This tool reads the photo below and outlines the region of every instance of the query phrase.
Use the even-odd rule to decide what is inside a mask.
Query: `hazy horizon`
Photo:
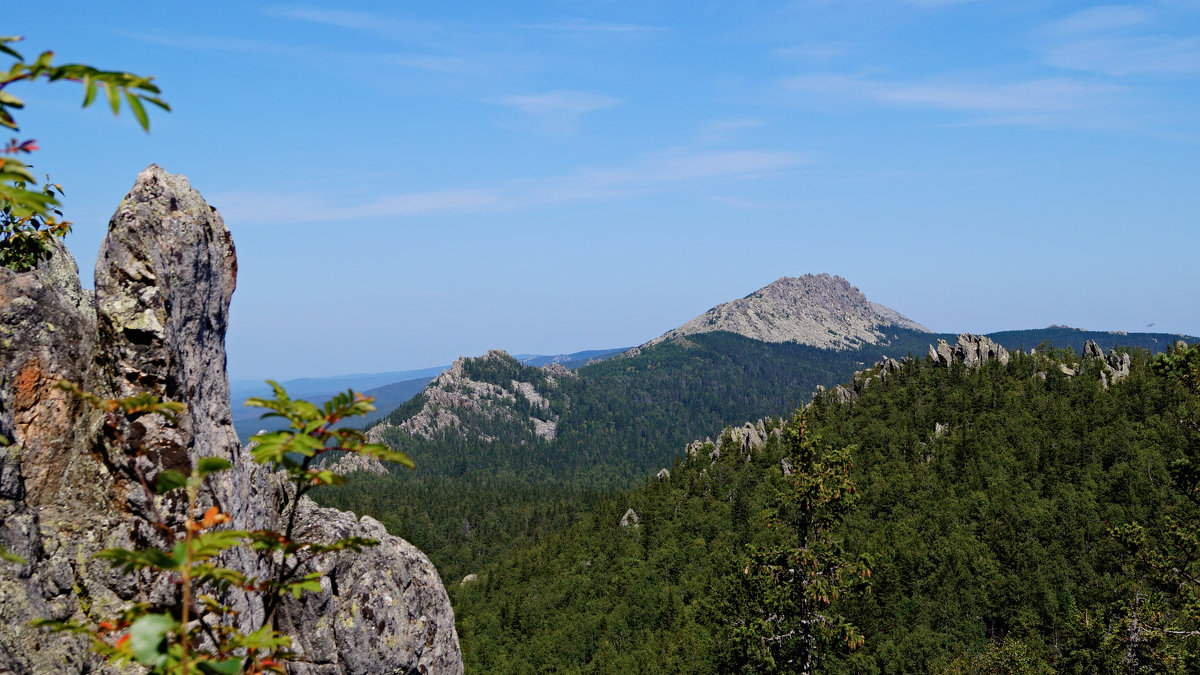
[[[115,122],[100,104],[81,112],[78,85],[13,86],[26,103],[20,136],[39,140],[33,168],[65,186],[65,216],[76,224],[68,240],[87,286],[106,221],[146,164],[186,175],[231,228],[240,260],[228,342],[230,376],[239,380],[296,378],[418,369],[495,348],[546,355],[640,344],[708,310],[784,277],[825,272],[842,276],[867,296],[938,332],[991,332],[1063,324],[1092,330],[1200,334],[1195,253],[1200,247],[1197,144],[1200,4],[1162,0],[1130,5],[977,0],[810,1],[748,4],[538,2],[460,7],[437,3],[372,3],[113,6],[67,1],[51,12],[29,4],[10,9],[26,58],[52,48],[57,60],[155,76],[174,112],[154,114],[149,136],[126,114]]]

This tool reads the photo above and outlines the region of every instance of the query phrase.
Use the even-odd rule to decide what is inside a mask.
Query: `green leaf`
[[[17,42],[23,39],[23,38],[16,36],[0,36],[0,51],[13,57],[19,61],[24,60],[20,53],[8,46],[7,43],[13,42]]]
[[[321,572],[313,572],[298,580],[283,585],[279,593],[290,592],[297,601],[304,591],[319,592],[321,588],[320,580],[321,576]]]
[[[83,83],[85,88],[84,99],[82,105],[85,108],[91,105],[95,98],[97,91],[96,81],[89,75],[84,77]]]
[[[219,457],[202,457],[197,460],[196,472],[201,477],[230,468],[232,465],[229,461]]]
[[[172,570],[177,568],[182,560],[181,557],[178,562],[170,555],[158,549],[148,549],[133,551],[117,548],[103,550],[95,554],[95,558],[110,560],[114,566],[127,573],[139,569],[151,568],[165,570]]]
[[[156,494],[161,495],[184,486],[187,481],[187,477],[183,473],[173,469],[168,469],[159,473],[155,480],[154,490]]]
[[[118,86],[109,82],[103,82],[110,105],[113,111],[114,115],[119,114],[120,104],[120,90]]]
[[[207,661],[203,661],[196,664],[197,669],[201,672],[211,675],[236,675],[241,672],[242,666],[242,659],[236,657],[217,662]]]
[[[149,614],[136,619],[129,628],[130,648],[139,663],[149,666],[159,666],[167,659],[167,633],[177,628],[178,624],[171,616],[164,614]]]
[[[145,131],[149,131],[149,119],[143,106],[137,95],[127,91],[125,95],[126,100],[131,110],[141,126]]]

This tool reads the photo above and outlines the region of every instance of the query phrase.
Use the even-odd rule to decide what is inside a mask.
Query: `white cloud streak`
[[[523,24],[516,27],[531,30],[572,34],[629,36],[639,37],[664,32],[664,28],[655,26],[588,21],[584,20],[571,20],[551,23]]]
[[[1200,39],[1188,34],[1172,34],[1171,16],[1155,9],[1153,5],[1114,5],[1090,8],[1072,14],[1045,26],[1036,33],[1043,42],[1042,51],[1048,64],[1056,67],[1120,77],[1127,76],[1183,76],[1200,74]]]
[[[997,119],[1022,124],[1046,124],[1061,121],[1073,114],[1109,103],[1124,91],[1120,87],[1061,78],[1050,78],[998,83],[947,81],[895,82],[834,74],[795,77],[784,81],[784,88],[818,98],[825,102],[842,100],[874,102],[883,105],[942,110],[963,113],[1009,116]]]
[[[522,95],[512,95],[490,100],[494,104],[515,109],[533,118],[539,131],[555,134],[564,134],[573,132],[579,118],[586,114],[621,104],[622,100],[600,94],[581,91],[551,91],[542,94]]]
[[[554,205],[606,200],[667,190],[709,180],[749,180],[800,165],[806,160],[796,153],[778,151],[741,150],[724,152],[668,151],[646,156],[628,165],[608,168],[582,168],[564,176],[508,182],[494,187],[451,189],[411,193],[393,193],[365,199],[344,195],[263,191],[236,191],[212,195],[211,201],[232,225],[259,225],[349,221],[364,218],[400,218],[449,214],[509,212]]]

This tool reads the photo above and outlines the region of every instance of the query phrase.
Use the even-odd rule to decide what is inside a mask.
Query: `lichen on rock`
[[[72,257],[61,245],[35,269],[21,274],[0,268],[0,431],[12,444],[0,448],[0,545],[25,559],[26,565],[0,564],[0,672],[71,673],[107,671],[104,661],[89,651],[86,639],[65,634],[52,637],[29,626],[31,620],[100,618],[135,600],[163,610],[178,602],[177,587],[151,575],[124,575],[92,556],[102,548],[163,546],[162,535],[151,523],[151,511],[160,510],[168,526],[178,527],[184,517],[182,505],[170,499],[148,500],[136,474],[152,478],[164,468],[188,469],[199,456],[220,456],[232,462],[233,468],[216,475],[206,499],[218,501],[239,529],[275,529],[278,525],[278,492],[271,476],[241,449],[231,423],[224,343],[237,266],[232,240],[220,215],[182,178],[153,165],[143,171],[113,217],[97,263],[94,295],[81,287]],[[304,654],[305,662],[289,664],[289,672],[319,675],[336,673],[463,672],[449,599],[427,557],[371,519],[319,507],[304,498],[300,510],[305,534],[319,540],[362,535],[382,542],[365,554],[320,561],[331,580],[320,594],[285,604],[281,621]],[[107,398],[147,392],[187,405],[176,428],[144,415],[123,427],[119,438],[104,429],[101,414],[53,387],[62,378]],[[260,597],[232,591],[224,600],[238,609],[242,630],[258,628],[265,618]],[[253,574],[267,564],[251,551],[237,549],[223,563]],[[326,617],[356,615],[354,628],[334,629]]]

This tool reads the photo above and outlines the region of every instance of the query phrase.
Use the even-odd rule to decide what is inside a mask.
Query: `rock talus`
[[[253,463],[239,445],[231,423],[224,345],[230,299],[236,284],[236,259],[231,237],[220,216],[185,180],[153,165],[141,173],[113,217],[98,260],[94,292],[81,289],[73,259],[61,247],[34,271],[23,273],[0,270],[0,432],[13,443],[0,448],[0,545],[25,559],[25,564],[0,563],[0,673],[83,673],[109,670],[82,639],[46,633],[29,625],[33,619],[101,618],[132,602],[149,602],[154,609],[169,610],[179,601],[175,586],[156,577],[119,574],[92,556],[105,547],[163,546],[163,534],[151,524],[157,516],[176,529],[184,517],[182,505],[169,500],[149,500],[140,482],[167,468],[186,469],[200,456],[228,458],[234,468],[218,474],[206,501],[217,500],[239,528],[275,528],[278,524],[278,480]],[[289,665],[289,672],[308,675],[463,672],[452,610],[436,571],[420,551],[388,533],[374,520],[319,507],[304,498],[298,520],[303,536],[327,542],[345,536],[369,537],[382,542],[363,553],[317,560],[326,577],[321,591],[283,606],[278,626],[292,636],[301,659]],[[148,414],[114,426],[100,413],[53,386],[62,378],[107,398],[147,391],[188,406],[175,428]],[[239,610],[242,629],[257,628],[264,620],[260,598],[234,592],[224,599]],[[267,564],[251,552],[238,550],[223,563],[256,574]]]

